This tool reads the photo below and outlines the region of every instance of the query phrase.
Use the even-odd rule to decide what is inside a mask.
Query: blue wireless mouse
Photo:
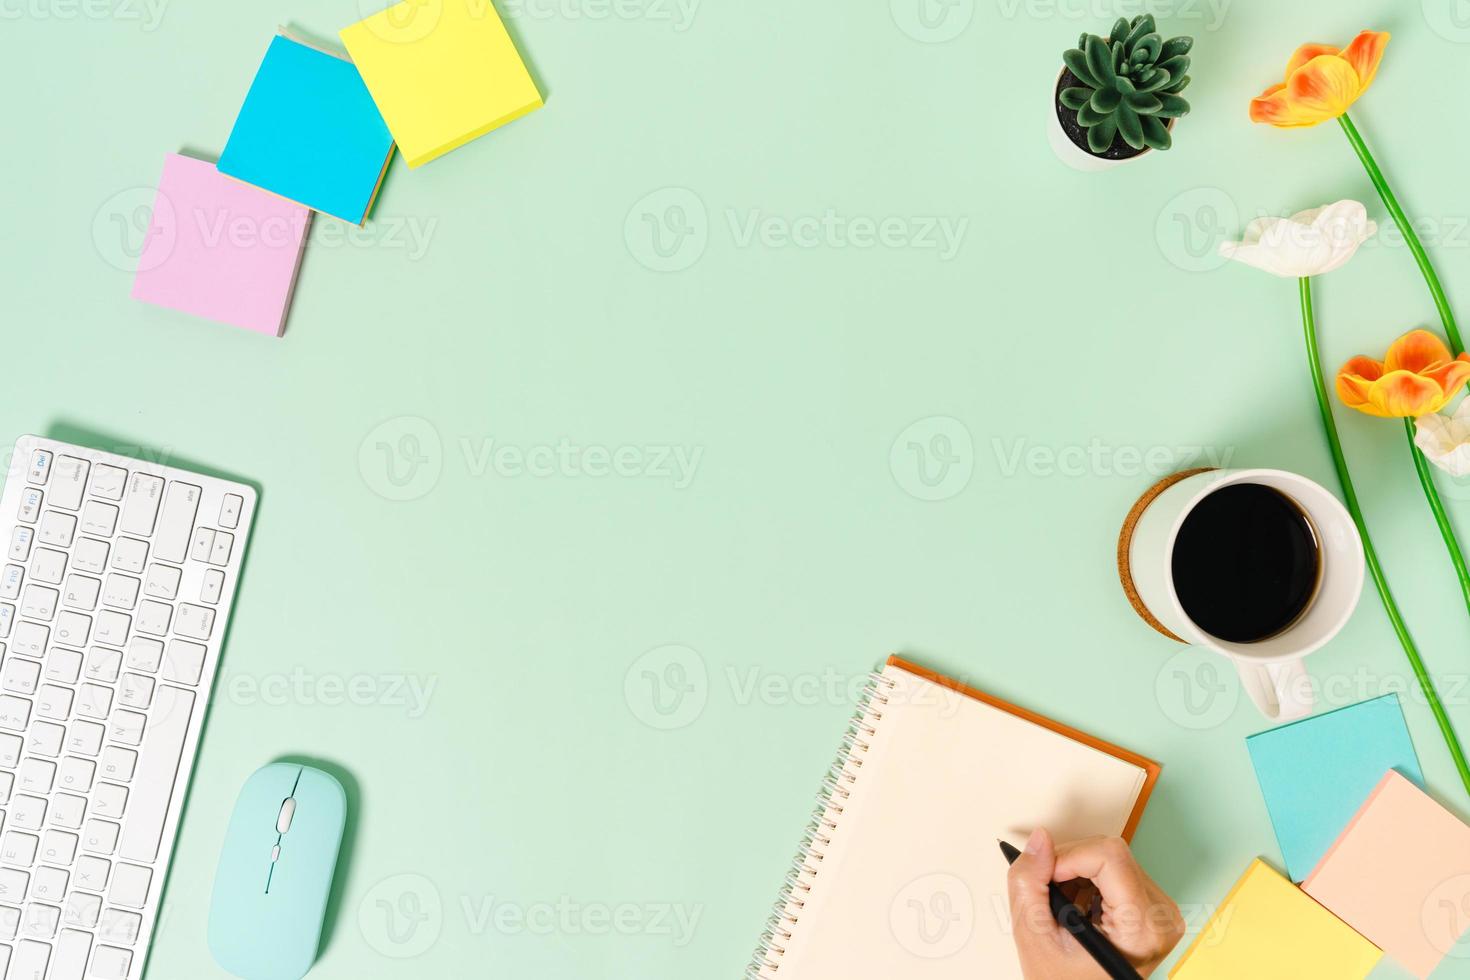
[[[317,958],[324,917],[340,849],[346,817],[346,794],[340,782],[326,772],[298,764],[274,763],[255,772],[244,785],[230,819],[215,878],[208,927],[208,945],[217,964],[242,980],[301,980]]]

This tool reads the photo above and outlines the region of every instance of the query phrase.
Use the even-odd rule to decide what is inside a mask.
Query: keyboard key
[[[44,495],[42,491],[34,488],[28,488],[22,491],[20,511],[17,518],[24,523],[34,524],[39,517],[44,500]]]
[[[127,470],[106,464],[99,463],[93,468],[93,472],[90,493],[94,496],[113,501],[121,500],[124,490],[128,474]]]
[[[169,483],[154,540],[154,556],[170,562],[182,562],[189,544],[195,516],[202,493],[201,488],[182,482],[176,481]]]
[[[105,854],[112,854],[116,848],[119,832],[118,824],[106,821],[89,818],[82,836],[82,847],[89,852]]]
[[[111,537],[116,527],[119,511],[116,506],[98,501],[88,501],[82,513],[81,526],[84,533],[105,537]]]
[[[7,906],[0,906],[0,940],[10,941],[15,939],[19,929],[21,914],[21,909]]]
[[[25,699],[8,695],[0,695],[0,729],[16,732],[25,732],[30,717],[31,709],[31,702]]]
[[[31,527],[18,526],[13,529],[7,557],[16,561],[26,561],[29,556],[31,545],[35,536],[35,532]]]
[[[67,743],[68,750],[84,756],[95,757],[99,752],[107,729],[101,724],[82,720],[72,722]]]
[[[86,798],[66,793],[57,793],[53,800],[51,817],[51,821],[53,825],[72,830],[79,829],[86,814],[87,804]]]
[[[193,685],[197,685],[201,676],[207,648],[201,644],[176,639],[170,640],[164,660],[162,676],[164,680]]]
[[[203,640],[210,638],[216,610],[207,607],[186,603],[179,603],[175,631],[180,635]]]
[[[58,868],[43,866],[36,868],[34,874],[31,896],[36,899],[49,902],[60,902],[65,896],[69,876],[67,872]]]
[[[47,680],[69,684],[77,682],[83,655],[75,651],[55,647],[50,650],[46,657],[44,675]]]
[[[127,673],[122,676],[118,689],[118,701],[124,706],[141,710],[147,709],[151,703],[155,684],[153,678],[141,674]]]
[[[141,921],[141,915],[117,909],[108,908],[102,914],[98,929],[101,937],[105,941],[130,945],[134,944],[138,938]]]
[[[98,980],[128,980],[128,976],[132,955],[129,951],[106,945],[99,945],[93,957],[89,976]]]
[[[90,680],[108,683],[114,683],[119,675],[122,655],[119,651],[102,648],[95,648],[89,653],[86,669],[86,675]]]
[[[137,670],[153,673],[157,672],[162,659],[164,646],[161,641],[144,637],[135,637],[128,646],[127,667],[132,670]],[[112,676],[105,679],[110,682],[116,680],[117,675],[115,669]]]
[[[47,976],[47,966],[50,959],[51,947],[47,943],[26,939],[20,941],[15,947],[10,967],[5,980],[44,980]],[[115,980],[127,980],[124,976],[120,975]]]
[[[91,617],[82,614],[69,611],[63,611],[57,616],[56,637],[56,642],[76,647],[85,646],[88,640],[92,622]]]
[[[143,600],[139,605],[137,612],[137,628],[140,633],[156,636],[167,635],[173,612],[172,607],[166,604],[150,600]]]
[[[36,712],[41,717],[63,721],[69,717],[74,696],[70,688],[48,684],[42,686],[37,693],[35,700]]]
[[[63,580],[67,564],[67,557],[66,553],[46,548],[38,548],[30,566],[30,575],[33,580],[49,584],[59,584]],[[80,568],[82,563],[78,560],[76,565]],[[79,546],[78,553],[82,552]]]
[[[144,587],[144,591],[149,595],[164,599],[172,600],[176,598],[182,571],[179,567],[155,563],[149,565]]]
[[[24,867],[28,867],[33,864],[39,840],[35,835],[12,831],[8,831],[0,841],[0,857],[8,864]]]
[[[102,900],[100,896],[83,892],[74,892],[68,899],[64,915],[65,922],[69,925],[87,929],[95,928],[99,920],[102,907]]]
[[[47,801],[39,797],[17,794],[12,801],[9,813],[10,825],[21,830],[39,831],[44,823]]]
[[[33,794],[50,794],[54,781],[57,766],[45,760],[28,758],[23,761],[16,774],[20,790]]]
[[[57,830],[47,830],[44,836],[41,848],[41,855],[43,860],[53,864],[69,866],[72,862],[75,856],[79,840],[76,834]]]
[[[125,490],[121,528],[125,533],[146,537],[152,535],[165,481],[160,477],[135,472],[128,482]]]
[[[9,563],[0,574],[0,598],[9,599],[15,599],[19,597],[21,586],[24,579],[24,570],[22,566]]]
[[[18,765],[24,746],[23,740],[20,736],[8,734],[0,734],[0,766],[7,768],[13,768]]]
[[[126,908],[138,909],[143,907],[146,901],[152,876],[151,870],[145,867],[119,862],[113,872],[111,885],[108,894],[108,903]]]
[[[20,607],[20,614],[26,617],[43,621],[50,621],[56,610],[60,595],[57,590],[46,586],[31,585],[26,588]]]
[[[8,637],[12,631],[15,620],[16,612],[14,604],[0,603],[0,638]]]
[[[29,875],[21,871],[5,868],[0,868],[0,902],[17,903],[23,900],[29,884]]]
[[[100,892],[105,886],[110,873],[110,862],[105,859],[90,855],[84,855],[77,859],[75,871],[76,879],[76,887]]]
[[[63,759],[58,770],[57,784],[60,788],[78,793],[85,793],[91,788],[97,763],[85,759],[68,756]],[[63,795],[57,795],[58,807]]]
[[[77,520],[75,516],[55,511],[48,510],[43,515],[37,527],[37,537],[41,543],[63,548],[70,548],[76,532]]]
[[[131,750],[115,746],[108,746],[102,755],[101,760],[102,773],[106,778],[119,781],[127,781],[131,779],[136,766],[137,758],[137,753]]]
[[[95,609],[102,584],[100,579],[78,574],[72,574],[66,578],[64,601],[67,606],[87,611]]]
[[[237,528],[243,504],[243,500],[238,494],[226,494],[223,499],[218,523],[223,527],[232,529]]]
[[[37,485],[44,485],[49,476],[54,456],[49,450],[35,450],[31,458],[31,463],[27,475],[27,482]]]
[[[14,775],[9,772],[0,771],[0,807],[8,802],[12,792],[14,781]],[[6,738],[16,738],[16,736],[3,736]]]
[[[207,562],[213,549],[215,530],[205,527],[201,527],[195,531],[191,545],[189,557],[194,560]]]
[[[106,584],[102,598],[103,604],[123,609],[132,609],[136,603],[141,583],[139,579],[128,575],[114,573],[107,575]]]
[[[201,601],[216,605],[222,596],[225,578],[224,574],[221,570],[212,568],[205,571],[201,586]]]
[[[222,566],[228,563],[233,543],[233,535],[224,531],[216,531],[209,558],[209,563]]]
[[[54,937],[59,920],[61,911],[59,907],[29,902],[23,910],[21,926],[21,934],[33,939],[48,940]]]
[[[63,454],[57,460],[54,468],[49,490],[50,505],[74,512],[80,505],[83,497],[90,468],[90,462]]]
[[[131,538],[124,537],[117,540],[113,559],[113,567],[123,571],[134,573],[141,573],[145,566],[148,553],[148,546],[146,542]]]
[[[146,747],[140,759],[130,802],[131,814],[126,826],[119,853],[124,859],[151,862],[157,859],[163,827],[168,813],[174,782],[180,766],[180,755],[188,730],[195,699],[194,692],[165,685],[158,689]]]
[[[58,938],[48,980],[82,980],[83,973],[92,944],[92,937],[88,933],[70,929],[63,929]]]
[[[77,703],[77,712],[79,716],[97,719],[106,719],[112,707],[113,693],[111,688],[93,684],[83,684],[78,692]]]
[[[32,660],[22,660],[18,657],[13,657],[4,662],[4,671],[0,675],[0,688],[11,693],[35,693],[35,687],[41,675],[41,665]]]
[[[146,716],[137,712],[120,709],[113,714],[110,722],[109,737],[113,740],[125,745],[134,746],[141,744],[143,734],[146,723]],[[145,755],[145,764],[147,760]]]
[[[31,753],[49,758],[59,757],[63,740],[66,734],[65,726],[43,721],[36,721],[31,726],[27,734],[27,750]]]
[[[105,571],[109,549],[108,543],[92,538],[82,537],[77,543],[72,553],[73,564],[76,569],[94,574],[99,574]]]
[[[13,653],[38,659],[44,654],[50,635],[50,629],[38,624],[22,622],[15,626],[11,640],[10,648]]]
[[[122,647],[126,643],[133,618],[125,613],[104,609],[97,613],[95,638],[96,642],[118,647]]]
[[[93,795],[93,803],[92,810],[95,815],[121,821],[128,797],[128,791],[126,787],[108,783],[100,783]]]

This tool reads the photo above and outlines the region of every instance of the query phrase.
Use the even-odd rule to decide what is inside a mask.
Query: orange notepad
[[[1459,941],[1470,914],[1470,828],[1399,773],[1390,770],[1302,886],[1307,893],[1417,976],[1426,978]]]
[[[1048,827],[1061,842],[1096,835],[1131,837],[1160,772],[1158,764],[895,657],[876,675],[837,762],[804,851],[778,903],[778,910],[749,976],[787,980],[894,980],[1021,980],[1006,913],[1007,864],[994,843],[997,838],[1023,840],[1035,827]]]

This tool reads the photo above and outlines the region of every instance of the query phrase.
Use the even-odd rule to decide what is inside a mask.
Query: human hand
[[[1184,921],[1176,905],[1139,866],[1126,843],[1118,838],[1090,838],[1057,848],[1047,830],[1035,830],[1023,853],[1009,869],[1009,889],[1013,936],[1026,980],[1098,980],[1107,976],[1089,954],[1052,918],[1047,884],[1087,878],[1092,888],[1083,887],[1101,899],[1101,915],[1092,920],[1115,947],[1145,977],[1155,970],[1185,934]],[[1076,904],[1086,912],[1090,903],[1088,895],[1079,895]]]

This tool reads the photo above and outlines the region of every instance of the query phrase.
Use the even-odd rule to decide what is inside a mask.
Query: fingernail
[[[1037,829],[1030,836],[1025,848],[1026,853],[1033,854],[1039,854],[1042,850],[1042,844],[1044,837],[1044,831]]]

